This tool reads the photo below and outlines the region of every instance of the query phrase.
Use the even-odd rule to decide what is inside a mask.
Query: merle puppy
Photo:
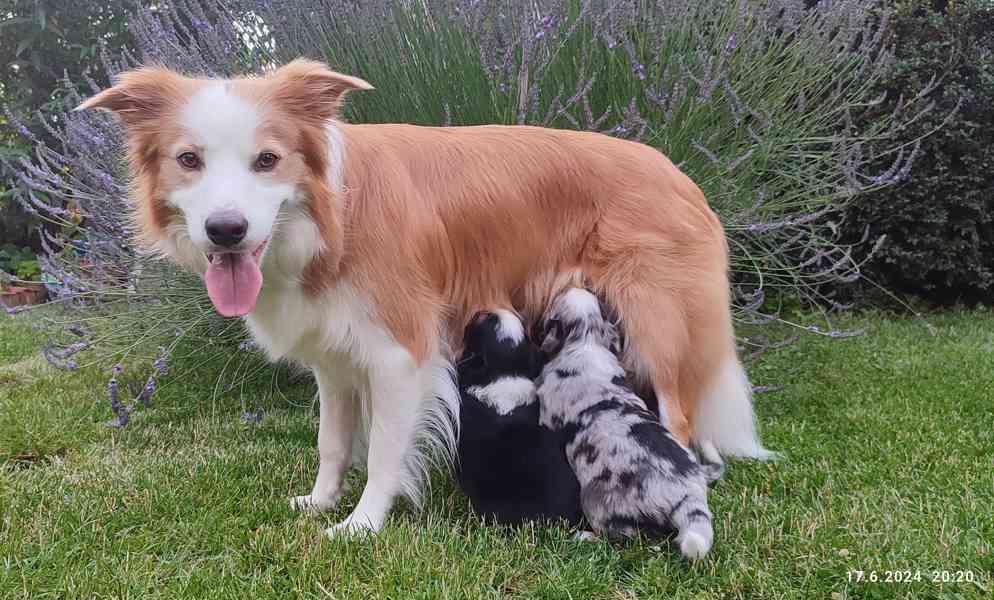
[[[582,520],[577,479],[566,459],[561,434],[540,425],[534,380],[541,370],[541,355],[536,345],[526,338],[521,321],[511,312],[498,310],[478,314],[466,328],[463,354],[458,363],[457,372],[461,398],[457,478],[476,512],[501,524],[511,525],[529,521],[548,521],[562,519],[577,526]]]
[[[564,434],[566,455],[580,483],[582,510],[595,532],[614,539],[634,536],[637,529],[649,534],[659,534],[675,528],[682,555],[692,559],[702,558],[710,549],[714,535],[707,500],[708,473],[646,407],[645,403],[631,390],[617,356],[620,344],[616,327],[603,318],[597,298],[585,290],[571,289],[558,297],[548,316],[542,349],[550,358],[537,381],[541,423]]]

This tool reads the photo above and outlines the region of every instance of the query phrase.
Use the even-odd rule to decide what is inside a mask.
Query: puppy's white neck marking
[[[499,415],[504,416],[510,413],[516,408],[530,404],[535,400],[535,387],[532,381],[524,377],[503,377],[485,386],[472,386],[466,391],[481,401],[494,409]]]
[[[504,341],[509,340],[515,344],[519,344],[525,339],[523,326],[520,320],[515,314],[510,311],[502,309],[498,309],[494,311],[499,319],[499,324],[496,331],[497,341]]]

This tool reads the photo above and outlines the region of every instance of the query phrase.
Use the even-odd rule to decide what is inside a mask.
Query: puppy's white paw
[[[313,494],[291,497],[290,500],[291,507],[295,510],[312,514],[317,514],[334,508],[338,500],[337,496],[316,496]]]
[[[711,545],[711,540],[699,533],[691,531],[687,531],[678,537],[681,553],[687,558],[691,560],[697,560],[702,558],[709,552]]]
[[[367,515],[354,512],[340,523],[334,525],[326,530],[326,534],[330,537],[362,537],[374,534],[379,531],[381,524],[375,522]]]

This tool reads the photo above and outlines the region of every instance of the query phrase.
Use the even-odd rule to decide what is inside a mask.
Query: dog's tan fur
[[[693,424],[687,421],[724,361],[735,360],[727,278],[728,262],[724,231],[699,188],[661,153],[647,146],[598,134],[527,127],[488,126],[439,128],[398,125],[337,125],[344,140],[343,194],[329,185],[330,157],[321,131],[349,90],[370,88],[364,81],[331,72],[319,63],[297,61],[264,77],[231,80],[232,89],[267,110],[267,134],[288,156],[273,177],[291,177],[308,194],[310,214],[325,245],[303,274],[302,285],[308,295],[319,296],[345,277],[370,296],[388,330],[420,361],[426,360],[444,335],[455,349],[468,317],[480,308],[513,308],[529,320],[537,320],[559,289],[582,279],[617,312],[628,340],[628,365],[654,387],[675,434],[686,444]],[[128,126],[131,167],[135,176],[136,216],[147,242],[161,239],[175,214],[162,200],[162,190],[181,183],[169,145],[183,142],[171,113],[202,81],[152,67],[128,74],[115,86],[83,105],[119,111]]]

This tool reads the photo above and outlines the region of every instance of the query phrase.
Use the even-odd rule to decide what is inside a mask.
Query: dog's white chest
[[[254,311],[246,318],[246,323],[255,340],[273,360],[288,359],[312,365],[324,362],[330,354],[351,354],[355,360],[363,347],[375,342],[385,343],[391,338],[383,328],[370,320],[370,306],[349,284],[339,284],[332,290],[317,298],[307,298],[298,285],[288,285],[262,291]]]

